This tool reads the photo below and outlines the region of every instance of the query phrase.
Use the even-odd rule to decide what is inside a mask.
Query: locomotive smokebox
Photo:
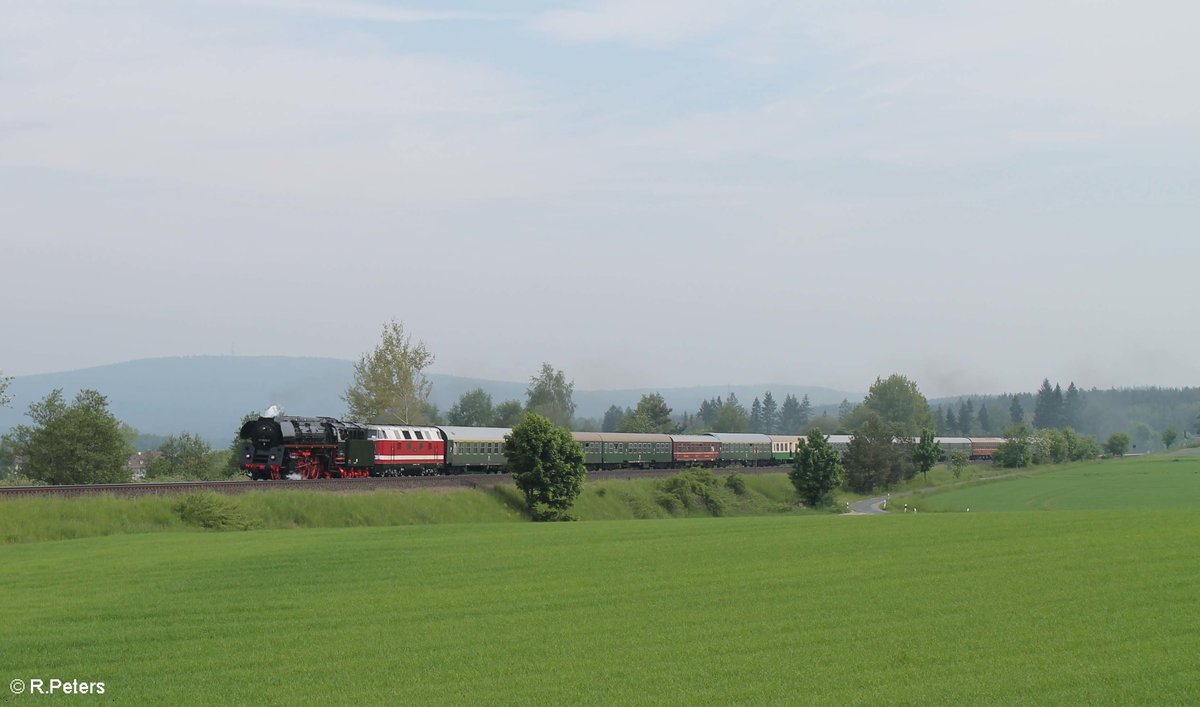
[[[257,449],[265,449],[281,445],[283,441],[283,432],[279,423],[275,418],[264,418],[245,423],[239,433],[240,438],[250,441]]]

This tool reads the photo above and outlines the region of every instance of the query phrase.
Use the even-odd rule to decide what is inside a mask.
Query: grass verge
[[[258,492],[227,496],[210,493],[127,499],[104,495],[65,499],[48,497],[7,500],[0,504],[0,544],[167,531],[363,527],[423,524],[490,523],[528,520],[521,493],[514,486],[502,485],[487,489],[452,489],[338,494],[300,491]],[[668,494],[661,479],[610,480],[587,483],[572,513],[581,520],[610,520],[755,515],[797,512],[794,489],[784,474],[741,475],[744,485],[740,494],[725,486],[724,478],[700,471],[698,478],[711,479],[712,490],[699,490],[707,496],[707,503],[695,494]]]

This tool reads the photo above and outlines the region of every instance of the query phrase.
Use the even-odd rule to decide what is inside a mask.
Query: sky
[[[1188,1],[980,0],[974,2],[637,0],[393,3],[380,0],[0,0],[0,371],[19,376],[163,355],[285,355],[354,358],[375,345],[384,322],[396,318],[436,355],[436,372],[505,380],[525,380],[548,360],[584,389],[778,383],[865,390],[877,376],[904,372],[932,396],[1036,389],[1043,377],[1087,386],[1200,385],[1200,94],[1198,90],[1200,4]]]

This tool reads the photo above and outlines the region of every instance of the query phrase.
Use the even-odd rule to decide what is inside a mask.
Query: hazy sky
[[[863,389],[879,374],[907,372],[931,395],[1034,389],[1044,376],[1090,385],[1200,385],[1200,42],[1200,4],[1190,0],[1127,2],[1008,0],[968,2],[673,0],[400,3],[328,0],[0,0],[0,370],[17,376],[156,356],[231,353],[354,357],[376,343],[382,322],[397,317],[436,354],[438,372],[505,379],[525,379],[547,359],[585,388],[776,382]]]

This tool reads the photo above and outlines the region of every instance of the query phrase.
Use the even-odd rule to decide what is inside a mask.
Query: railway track
[[[464,474],[462,475],[303,480],[299,481],[251,481],[247,480],[137,483],[84,485],[0,486],[0,499],[31,497],[73,497],[106,494],[123,497],[134,497],[160,495],[172,495],[202,491],[237,494],[255,491],[285,492],[290,491],[315,491],[335,493],[357,493],[384,490],[400,491],[415,489],[456,488],[486,488],[514,482],[508,474]],[[587,476],[589,481],[665,477],[677,473],[679,469],[655,469],[645,470],[625,469],[609,471],[591,471]],[[787,470],[786,466],[769,467],[730,467],[714,470],[718,474],[738,473],[749,474],[780,473]]]

